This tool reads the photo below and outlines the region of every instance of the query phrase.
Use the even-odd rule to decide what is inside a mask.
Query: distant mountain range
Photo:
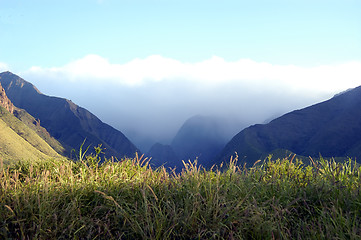
[[[219,163],[223,161],[229,161],[230,157],[238,154],[240,162],[251,164],[265,156],[269,153],[278,149],[288,150],[302,156],[320,157],[320,153],[323,157],[350,157],[361,160],[361,86],[338,94],[328,100],[300,110],[293,111],[278,118],[266,124],[259,124],[248,127],[237,134],[224,148],[214,163]]]
[[[228,141],[226,130],[226,120],[214,117],[197,115],[187,120],[178,131],[171,144],[172,147],[179,158],[187,161],[189,159],[192,161],[197,159],[199,164],[206,166],[210,160],[214,158],[223,148]]]
[[[43,126],[64,148],[64,155],[69,156],[72,149],[77,150],[86,138],[86,145],[96,146],[101,143],[105,151],[107,157],[113,156],[118,158],[119,160],[125,156],[132,157],[139,151],[121,132],[104,123],[91,113],[85,109],[78,106],[71,101],[66,99],[56,97],[52,97],[42,94],[35,86],[16,75],[9,72],[0,73],[0,82],[4,89],[8,97],[15,106],[26,110],[29,114],[35,118],[39,125]]]
[[[147,155],[155,157],[157,164],[167,162],[166,166],[171,166],[179,168],[183,166],[181,160],[193,160],[197,158],[199,163],[206,167],[229,161],[231,157],[238,156],[239,164],[247,163],[248,167],[258,160],[264,160],[270,153],[275,157],[284,157],[295,153],[299,158],[307,159],[309,155],[314,158],[321,156],[329,158],[333,157],[361,159],[361,86],[354,89],[349,89],[338,94],[328,100],[309,107],[291,112],[275,119],[266,124],[258,124],[245,128],[233,137],[228,143],[223,134],[225,123],[209,117],[197,116],[188,119],[180,129],[170,145],[156,144]]]
[[[232,156],[238,156],[239,164],[247,163],[249,166],[259,159],[264,159],[269,153],[278,156],[285,156],[290,153],[294,153],[301,157],[319,157],[320,153],[324,157],[361,158],[361,86],[343,92],[326,101],[299,110],[293,111],[275,119],[266,124],[258,124],[245,128],[233,137],[229,134],[237,127],[241,128],[242,124],[238,123],[234,125],[222,119],[197,115],[187,120],[178,131],[171,144],[167,145],[156,143],[145,156],[151,157],[150,163],[154,166],[162,165],[180,170],[183,166],[182,160],[187,161],[197,159],[199,164],[207,167],[229,161]],[[63,98],[46,96],[38,91],[35,86],[10,72],[2,72],[0,76],[0,158],[7,161],[28,158],[37,158],[44,159],[50,157],[70,156],[72,148],[77,150],[86,138],[86,145],[96,146],[102,143],[107,157],[113,156],[120,159],[126,156],[133,157],[139,150],[124,134],[103,122],[87,110],[78,106],[71,101]]]
[[[206,167],[210,167],[211,160],[215,158],[231,138],[231,132],[238,127],[241,128],[241,123],[236,124],[223,118],[208,116],[196,115],[185,121],[173,139],[170,145],[165,145],[157,143],[151,148],[147,155],[152,158],[151,162],[157,166],[164,164],[167,167],[175,167],[180,170],[183,166],[183,159],[186,163],[189,160],[193,161],[197,159],[198,164]]]

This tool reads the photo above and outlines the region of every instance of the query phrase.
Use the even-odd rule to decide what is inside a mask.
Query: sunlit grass
[[[306,166],[298,159],[266,160],[250,168],[237,167],[236,160],[231,160],[227,167],[221,171],[216,168],[206,170],[194,163],[186,163],[183,171],[178,174],[161,168],[151,169],[146,160],[139,156],[133,159],[124,159],[119,162],[106,161],[98,166],[99,156],[93,155],[81,159],[77,162],[62,160],[27,162],[23,161],[2,169],[0,173],[0,239],[139,239],[361,239],[361,168],[351,161],[342,164],[322,159],[310,166]]]
[[[30,115],[23,110],[15,110],[16,113],[21,115],[23,122],[10,113],[0,105],[0,158],[4,159],[5,164],[10,164],[22,159],[41,159],[43,160],[51,158],[62,158],[53,148],[57,149],[60,153],[64,151],[59,143],[48,135],[46,131],[39,126],[37,126],[28,122],[32,120]],[[27,121],[27,124],[23,123]]]

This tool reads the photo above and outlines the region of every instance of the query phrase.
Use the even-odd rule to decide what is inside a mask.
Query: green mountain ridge
[[[23,109],[15,108],[15,111],[13,112],[14,116],[35,132],[38,135],[54,150],[58,153],[62,155],[64,155],[66,150],[65,149],[63,145],[59,143],[56,139],[53,138],[45,128],[41,126],[40,121],[39,119],[36,119],[28,113]]]
[[[231,141],[225,146],[215,163],[216,164],[226,161],[237,153],[239,160],[248,165],[252,165],[256,161],[266,156],[271,152],[277,149],[286,149],[301,156],[316,158],[320,156],[327,158],[353,158],[360,162],[361,156],[361,86],[336,95],[332,98],[326,101],[298,110],[293,111],[273,120],[267,124],[257,124],[246,128],[233,137]]]
[[[34,160],[36,159],[43,160],[51,158],[61,158],[61,156],[35,132],[25,124],[18,119],[5,109],[4,107],[0,106],[0,158],[7,164],[21,160]]]
[[[41,127],[38,121],[24,110],[16,107],[7,96],[4,89],[0,83],[0,159],[6,164],[21,160],[33,160],[31,161],[53,158],[62,158],[59,154],[63,153],[64,149],[61,144],[51,137],[45,128]]]
[[[106,158],[115,157],[119,160],[126,156],[131,157],[135,156],[135,153],[139,151],[135,145],[122,133],[114,128],[104,123],[93,114],[83,108],[78,106],[71,101],[63,98],[47,96],[41,93],[35,86],[16,75],[10,72],[0,73],[0,82],[4,87],[8,97],[13,102],[15,106],[19,107],[25,110],[31,115],[36,118],[36,121],[41,121],[41,125],[65,148],[65,156],[71,157],[71,149],[78,149],[86,138],[86,146],[91,145],[94,147],[100,144],[105,149]]]

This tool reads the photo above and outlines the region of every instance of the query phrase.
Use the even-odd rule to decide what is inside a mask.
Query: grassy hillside
[[[14,111],[14,115],[17,118],[41,137],[49,145],[58,153],[63,155],[67,154],[64,152],[66,151],[64,147],[55,139],[50,135],[46,129],[41,126],[40,125],[40,120],[36,119],[24,110],[22,109],[17,109]],[[71,149],[67,149],[68,153]]]
[[[38,135],[31,129],[18,119],[11,114],[6,110],[0,106],[0,156],[4,161],[5,163],[9,163],[15,161],[26,159],[48,159],[49,157],[53,157],[57,158],[61,156],[53,149]]]
[[[42,94],[35,86],[16,75],[9,72],[0,73],[0,82],[6,91],[7,96],[15,106],[25,110],[34,117],[41,120],[41,125],[56,139],[66,148],[67,152],[66,156],[69,156],[69,152],[73,149],[78,149],[81,143],[86,139],[88,143],[94,145],[101,144],[107,149],[105,154],[109,157],[113,156],[120,159],[126,156],[133,157],[138,150],[134,144],[130,142],[128,138],[123,133],[104,123],[98,118],[87,110],[66,99],[57,97],[53,97]]]
[[[243,169],[239,167],[232,160],[225,171],[212,170],[207,172],[194,164],[188,163],[181,174],[173,174],[166,172],[164,168],[150,169],[142,158],[126,159],[120,162],[107,162],[99,166],[95,163],[100,160],[95,155],[76,162],[58,160],[31,162],[22,162],[0,171],[0,238],[25,239],[361,239],[361,194],[359,190],[361,186],[361,168],[356,167],[351,161],[342,164],[322,159],[310,167],[295,159],[286,159],[273,161],[267,160],[251,168]]]

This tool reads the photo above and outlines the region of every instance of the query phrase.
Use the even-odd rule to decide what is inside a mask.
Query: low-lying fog
[[[156,55],[122,64],[113,64],[99,55],[89,55],[60,67],[48,68],[34,67],[22,73],[17,73],[26,80],[31,82],[44,94],[66,98],[96,114],[100,119],[121,131],[143,151],[147,150],[153,143],[158,142],[168,145],[181,126],[187,119],[195,115],[215,116],[224,118],[230,137],[249,125],[268,121],[289,111],[305,107],[332,97],[336,93],[361,84],[361,62],[351,62],[334,66],[324,66],[305,67],[290,65],[276,65],[244,59],[232,62],[228,62],[216,56],[202,62],[186,63]]]

